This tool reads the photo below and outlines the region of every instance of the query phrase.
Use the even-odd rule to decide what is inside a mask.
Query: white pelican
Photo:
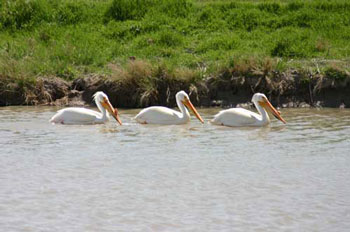
[[[228,126],[262,126],[266,125],[270,123],[270,119],[268,115],[267,111],[269,111],[278,119],[284,123],[287,122],[281,117],[280,112],[275,109],[271,104],[265,95],[261,93],[255,93],[252,98],[252,101],[260,114],[255,113],[242,108],[233,108],[221,111],[213,117],[215,118],[211,120],[212,124]]]
[[[177,111],[165,107],[159,106],[155,106],[146,108],[141,111],[135,116],[135,120],[140,123],[145,124],[165,124],[169,125],[178,124],[184,124],[190,121],[190,115],[186,107],[188,107],[202,123],[205,123],[189,99],[189,96],[183,91],[179,91],[176,95],[176,100],[179,110],[180,108],[181,113]]]
[[[109,113],[115,118],[120,125],[122,125],[121,121],[118,114],[118,110],[113,108],[106,94],[100,91],[94,94],[93,97],[96,104],[101,113],[89,109],[74,107],[66,108],[58,111],[49,121],[53,123],[70,124],[101,124],[107,122],[109,119]]]

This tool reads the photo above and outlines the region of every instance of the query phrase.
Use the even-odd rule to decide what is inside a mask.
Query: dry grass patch
[[[316,42],[315,46],[315,50],[318,52],[326,52],[327,50],[327,55],[329,54],[330,46],[329,42],[327,40],[323,39],[318,39]]]
[[[183,67],[184,68],[179,68],[175,69],[173,75],[172,75],[174,79],[179,80],[180,80],[183,82],[194,83],[198,81],[201,77],[200,76],[200,72],[197,70],[195,70]]]

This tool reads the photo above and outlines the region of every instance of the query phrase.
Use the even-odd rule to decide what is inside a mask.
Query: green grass
[[[163,66],[173,75],[198,75],[202,78],[215,73],[224,67],[240,69],[244,73],[253,68],[282,70],[294,66],[308,66],[314,68],[313,62],[302,61],[321,60],[321,68],[325,73],[337,79],[343,76],[323,60],[342,60],[342,69],[349,69],[350,43],[350,3],[346,0],[316,0],[312,1],[284,0],[265,1],[221,0],[87,0],[15,0],[11,1],[0,0],[0,76],[21,80],[41,76],[56,76],[69,80],[91,73],[113,74],[110,64],[116,64],[127,69],[129,58],[133,57],[151,64],[153,70]],[[178,70],[191,70],[192,72],[178,72]]]

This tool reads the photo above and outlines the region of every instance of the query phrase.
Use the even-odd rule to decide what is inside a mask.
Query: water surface
[[[178,126],[139,125],[130,119],[140,110],[121,110],[122,127],[113,120],[103,125],[74,126],[62,125],[51,125],[48,120],[58,108],[52,107],[0,107],[0,231],[349,231],[350,224],[350,111],[334,109],[287,109],[282,112],[288,124],[284,125],[273,118],[271,126],[260,128],[232,128],[202,124],[193,117],[190,124]],[[201,116],[207,121],[220,109],[199,109]]]

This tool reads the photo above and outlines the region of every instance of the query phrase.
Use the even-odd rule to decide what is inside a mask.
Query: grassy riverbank
[[[130,88],[136,88],[141,97],[156,94],[160,82],[175,82],[195,85],[209,78],[221,78],[228,72],[235,76],[268,76],[272,78],[277,74],[295,70],[307,80],[320,74],[326,78],[341,81],[349,78],[350,64],[350,3],[345,0],[336,0],[331,2],[323,0],[307,1],[283,0],[276,1],[202,0],[90,0],[81,1],[59,0],[6,1],[1,0],[0,8],[0,96],[11,97],[11,92],[18,91],[28,99],[28,95],[36,95],[33,86],[37,86],[40,77],[56,77],[69,81],[91,75],[103,77],[104,80],[129,83]]]

